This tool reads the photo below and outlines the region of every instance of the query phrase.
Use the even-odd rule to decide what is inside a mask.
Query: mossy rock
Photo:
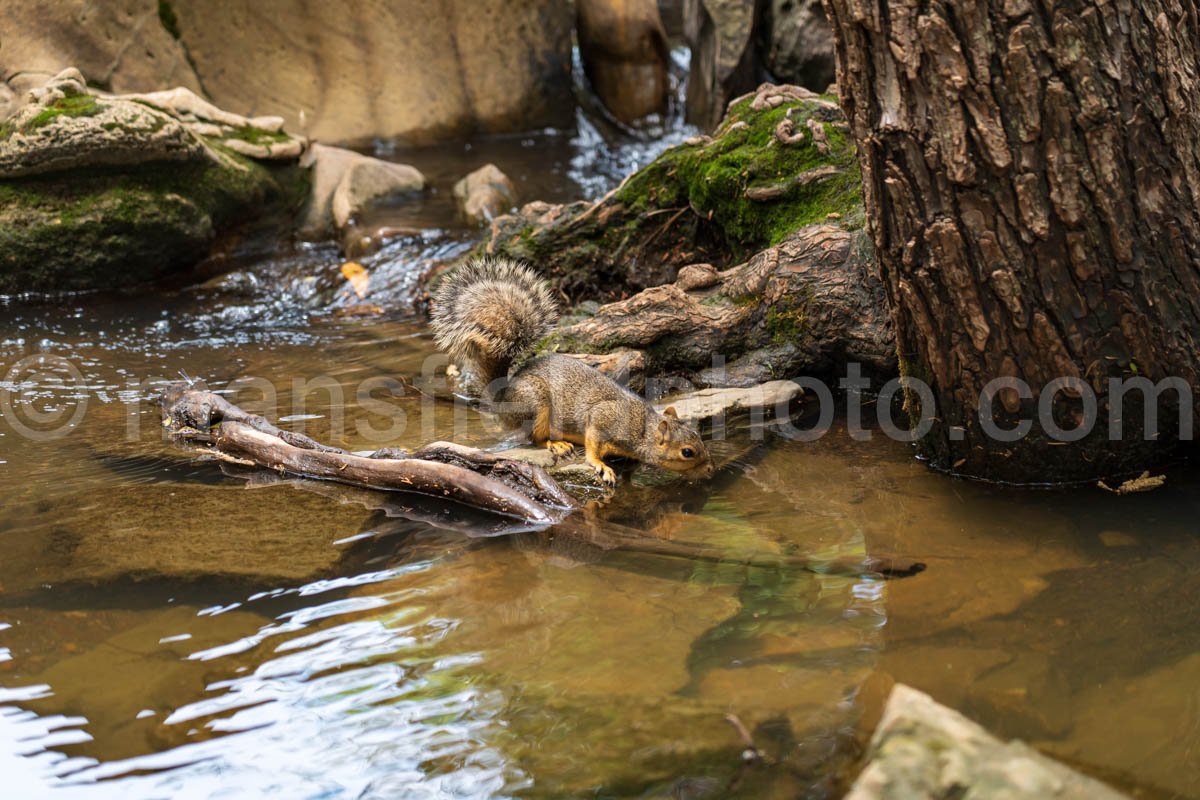
[[[93,95],[76,69],[66,69],[30,95],[32,100],[0,126],[0,293],[97,289],[137,285],[193,266],[207,254],[218,237],[254,226],[288,230],[309,191],[308,175],[293,158],[264,162],[238,154],[236,145],[284,145],[298,153],[303,143],[278,130],[255,127],[252,120],[221,111],[181,89],[155,95],[113,97]],[[186,105],[187,115],[150,100],[157,99]],[[222,126],[198,117],[197,110],[222,118]],[[223,144],[227,130],[233,142]]]
[[[219,234],[276,216],[285,228],[306,195],[307,175],[296,166],[267,166],[232,153],[220,152],[215,160],[181,163],[143,164],[134,169],[98,168],[28,177],[0,182],[0,293],[72,290],[124,287],[150,281],[195,264],[207,254]]]
[[[542,203],[529,204],[516,214],[497,219],[483,250],[529,261],[552,278],[571,299],[609,299],[673,281],[680,266],[705,261],[721,269],[742,262],[754,253],[777,244],[802,227],[831,220],[848,229],[862,228],[864,217],[857,155],[837,103],[799,88],[768,85],[732,104],[728,115],[712,137],[698,137],[665,152],[599,202],[553,206]],[[790,120],[792,136],[776,133],[783,121]]]

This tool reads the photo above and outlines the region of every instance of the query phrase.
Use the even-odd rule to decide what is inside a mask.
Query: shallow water
[[[501,439],[472,412],[455,413],[413,392],[387,399],[409,419],[403,432],[355,398],[364,379],[420,375],[433,348],[421,324],[401,318],[340,318],[301,307],[237,312],[227,296],[201,291],[77,300],[61,305],[9,302],[0,332],[2,370],[35,353],[61,355],[80,372],[9,378],[0,444],[0,760],[19,797],[52,796],[292,797],[836,796],[836,775],[852,761],[891,681],[911,683],[1007,736],[1016,736],[1145,796],[1200,797],[1200,646],[1196,472],[1180,471],[1159,492],[1118,498],[1092,490],[1061,493],[1015,491],[954,481],[924,469],[900,443],[855,441],[838,428],[813,444],[770,433],[758,444],[737,436],[717,449],[734,457],[708,485],[626,486],[613,502],[548,531],[486,538],[488,527],[453,509],[319,484],[291,482],[205,463],[161,441],[148,378],[203,377],[217,390],[253,376],[275,387],[274,400],[246,387],[232,397],[310,434],[356,449],[449,437],[487,446]],[[904,554],[930,565],[917,577],[885,582],[832,567],[866,553]],[[702,559],[607,548],[608,538],[630,533],[705,547]],[[15,431],[37,409],[65,420],[86,397],[86,411],[65,437],[36,441]],[[729,713],[739,717],[775,764],[745,766]]]
[[[455,176],[490,159],[511,173],[528,199],[567,200],[602,190],[647,150],[596,143],[583,125],[575,141],[552,134],[397,155],[426,169],[436,189],[424,202],[395,207],[370,222],[413,230],[360,259],[370,278],[363,297],[345,278],[333,247],[303,247],[184,291],[0,301],[0,761],[5,797],[358,798],[487,797],[836,797],[892,682],[910,683],[1008,737],[1017,737],[1140,796],[1200,798],[1200,539],[1196,526],[1200,472],[1180,469],[1156,492],[1119,498],[1094,490],[1030,492],[966,483],[929,472],[902,443],[854,440],[839,426],[812,444],[771,429],[755,440],[741,430],[714,447],[725,463],[709,484],[624,485],[615,499],[545,531],[506,534],[494,522],[424,500],[277,478],[203,460],[163,440],[152,395],[167,382],[190,376],[295,430],[347,447],[416,446],[441,437],[486,447],[511,443],[481,418],[380,379],[419,376],[436,363],[427,331],[410,312],[421,273],[469,248],[473,235],[454,220],[446,195]],[[919,576],[885,582],[845,567],[869,555],[901,555],[928,563]],[[726,715],[739,719],[770,763],[744,763],[746,745]],[[365,303],[388,308],[383,316],[355,316]],[[591,146],[600,164],[578,159]]]

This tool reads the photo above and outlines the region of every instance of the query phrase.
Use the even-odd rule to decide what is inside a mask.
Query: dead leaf
[[[1139,477],[1127,480],[1114,489],[1102,481],[1097,482],[1098,487],[1105,490],[1119,495],[1149,491],[1161,487],[1165,482],[1165,475],[1151,476],[1149,472],[1145,471]]]
[[[360,264],[353,261],[349,261],[342,264],[341,269],[342,274],[350,284],[353,290],[359,299],[363,299],[368,294],[369,280],[369,272]]]

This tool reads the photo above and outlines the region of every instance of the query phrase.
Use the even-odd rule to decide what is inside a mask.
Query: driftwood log
[[[179,383],[164,391],[162,406],[163,424],[175,438],[203,446],[207,452],[225,461],[271,469],[286,474],[379,490],[416,493],[521,520],[532,526],[545,526],[560,521],[576,508],[576,503],[541,467],[449,443],[436,443],[411,453],[388,448],[364,457],[317,442],[307,436],[279,429],[260,416],[249,414],[218,395]]]

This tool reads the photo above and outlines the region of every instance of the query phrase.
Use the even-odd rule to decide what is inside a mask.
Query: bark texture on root
[[[621,365],[633,364],[650,374],[682,374],[702,385],[753,385],[783,375],[811,374],[832,375],[849,362],[861,363],[865,374],[890,378],[897,370],[895,344],[883,286],[876,274],[870,243],[864,233],[824,224],[807,227],[738,266],[720,273],[707,265],[686,266],[675,283],[650,288],[626,300],[602,306],[593,316],[557,330],[548,345],[562,352],[596,353],[624,347],[638,356],[628,355]],[[714,353],[730,360],[724,371],[713,366]]]
[[[937,464],[973,475],[1017,482],[1086,479],[1139,468],[1163,454],[1177,437],[1178,395],[1170,390],[1156,403],[1160,424],[1151,441],[1144,438],[1139,391],[1126,397],[1122,441],[1109,442],[1110,378],[1144,377],[1156,382],[1176,375],[1194,389],[1200,361],[1200,9],[1196,0],[1064,0],[950,0],[934,4],[887,0],[824,0],[836,37],[840,96],[859,148],[866,206],[896,325],[902,368],[932,385],[937,401],[935,425],[924,445]],[[1057,377],[1085,381],[1097,395],[1098,418],[1090,436],[1066,446],[1048,439],[1038,421],[1038,392]],[[1032,398],[1002,390],[995,405],[998,427],[1011,430],[1021,419],[1035,421],[1031,434],[1008,445],[986,436],[979,418],[981,389],[993,378],[1020,377],[1034,389]],[[1054,423],[1070,431],[1085,414],[1077,392],[1067,392],[1053,402]]]
[[[260,416],[249,414],[216,394],[177,384],[164,391],[162,411],[164,425],[178,439],[202,445],[213,455],[237,463],[262,467],[295,476],[387,491],[400,491],[426,495],[525,521],[532,526],[544,526],[560,521],[577,505],[541,467],[505,459],[498,455],[448,443],[436,443],[409,454],[391,448],[364,457],[322,444],[306,436],[279,429]]]
[[[776,244],[803,227],[833,219],[848,230],[862,228],[862,211],[857,162],[844,117],[833,100],[795,86],[763,84],[756,92],[733,100],[723,123],[711,136],[696,137],[668,150],[598,201],[559,205],[537,202],[493,221],[484,252],[529,261],[570,300],[611,300],[675,280],[679,268],[703,261],[724,269]],[[795,134],[782,140],[775,133],[784,123]]]

